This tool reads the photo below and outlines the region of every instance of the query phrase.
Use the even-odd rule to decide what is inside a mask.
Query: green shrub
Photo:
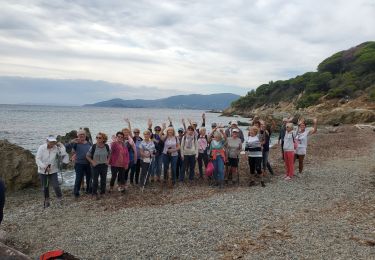
[[[320,93],[313,93],[309,94],[305,94],[298,100],[297,105],[297,109],[300,108],[305,108],[316,104],[320,97],[321,98],[323,95]]]

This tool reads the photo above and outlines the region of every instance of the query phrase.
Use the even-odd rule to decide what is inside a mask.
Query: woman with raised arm
[[[308,141],[308,136],[309,136],[316,133],[317,131],[317,118],[313,119],[313,128],[310,130],[306,130],[306,123],[304,119],[300,119],[298,122],[298,128],[295,139],[297,140],[298,146],[295,152],[295,159],[298,159],[299,165],[299,174],[302,174],[303,169],[304,165],[304,160],[306,153]]]
[[[178,155],[178,151],[180,147],[179,141],[175,133],[175,131],[173,127],[169,127],[165,130],[166,134],[162,135],[161,139],[163,140],[164,144],[163,155],[164,177],[164,182],[166,182],[168,178],[168,173],[169,165],[171,165],[172,183],[174,186],[176,182],[176,171]],[[165,128],[165,122],[162,127]]]
[[[131,165],[130,182],[132,184],[136,183],[135,184],[137,185],[139,182],[139,177],[141,166],[141,158],[140,151],[139,147],[141,142],[143,141],[142,137],[140,137],[140,130],[137,128],[136,127],[133,131],[134,136],[133,137],[133,141],[135,145],[136,149],[136,154],[137,158],[136,162]]]
[[[225,149],[225,145],[227,138],[226,134],[222,128],[220,128],[218,132],[217,129],[214,130],[214,139],[211,141],[210,146],[210,154],[214,168],[214,178],[216,182],[215,185],[220,187],[218,188],[223,188],[224,178],[224,165],[226,161]]]
[[[198,155],[197,162],[198,160],[199,178],[202,179],[203,179],[203,163],[204,165],[206,170],[208,163],[208,150],[209,146],[208,137],[206,134],[206,129],[205,127],[201,127],[199,130],[199,136],[197,141],[198,143]]]
[[[198,156],[198,146],[197,139],[195,135],[195,130],[192,126],[188,126],[187,132],[182,139],[181,144],[181,158],[183,161],[183,165],[182,170],[180,174],[179,179],[180,182],[184,182],[185,176],[185,171],[189,170],[189,179],[190,183],[194,180],[195,172],[195,168],[196,160]]]
[[[129,158],[129,166],[125,171],[124,178],[125,184],[124,188],[126,188],[128,179],[129,177],[129,172],[132,165],[137,163],[137,154],[136,147],[133,140],[132,135],[131,128],[124,128],[123,127],[122,131],[124,135],[124,144],[128,150]],[[130,121],[129,123],[129,127],[130,127]]]
[[[250,171],[250,181],[249,186],[251,186],[255,185],[255,177],[260,180],[261,186],[265,188],[265,184],[263,179],[263,175],[261,167],[262,161],[262,150],[261,141],[258,135],[259,131],[258,127],[254,126],[252,126],[249,130],[248,138],[246,142],[245,150],[247,151],[249,165]]]
[[[162,128],[158,125],[154,127],[154,133],[152,130],[152,120],[148,118],[148,130],[149,130],[151,134],[151,138],[154,143],[155,147],[155,156],[153,159],[152,165],[150,166],[151,168],[151,182],[156,181],[156,182],[160,182],[161,172],[163,160],[163,156],[162,154],[164,146],[164,142],[161,139],[162,133],[163,135]]]

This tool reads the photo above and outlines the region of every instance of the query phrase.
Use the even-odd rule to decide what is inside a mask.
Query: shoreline
[[[259,186],[247,187],[248,167],[245,157],[241,161],[240,186],[226,187],[222,190],[198,184],[193,186],[182,185],[173,189],[146,188],[144,195],[131,188],[124,196],[116,193],[98,201],[91,200],[90,196],[84,196],[75,202],[70,189],[64,191],[65,203],[62,209],[53,206],[46,210],[42,210],[42,195],[40,190],[27,190],[8,195],[5,211],[5,217],[2,227],[7,233],[6,244],[34,257],[53,248],[61,248],[83,259],[109,257],[117,260],[122,257],[137,258],[165,258],[169,257],[192,258],[214,258],[253,257],[259,259],[266,259],[274,257],[319,258],[365,258],[370,256],[373,249],[369,244],[375,240],[375,225],[374,208],[375,166],[368,163],[375,160],[374,155],[375,133],[369,129],[358,130],[353,126],[339,126],[337,133],[329,133],[328,129],[323,128],[309,140],[308,153],[305,162],[305,174],[288,183],[282,179],[283,167],[278,146],[271,148],[270,161],[277,175],[267,180],[265,189]],[[126,252],[120,245],[127,243]],[[170,241],[161,244],[156,241]],[[320,229],[324,234],[315,233]]]

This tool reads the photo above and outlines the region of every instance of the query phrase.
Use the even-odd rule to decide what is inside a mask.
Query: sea
[[[0,139],[6,139],[10,142],[18,145],[30,151],[35,155],[38,148],[41,144],[45,143],[48,135],[64,135],[72,130],[77,130],[82,127],[88,127],[93,136],[100,131],[105,133],[111,136],[126,126],[125,118],[129,119],[133,130],[138,127],[141,131],[147,129],[147,123],[148,119],[152,120],[154,126],[164,123],[168,123],[168,117],[170,117],[176,130],[183,126],[181,121],[183,117],[188,125],[188,119],[198,122],[199,126],[202,121],[202,114],[205,113],[207,130],[213,122],[227,126],[231,120],[238,120],[248,122],[248,119],[237,117],[227,117],[223,116],[219,113],[211,113],[202,110],[147,108],[115,108],[68,106],[49,106],[27,105],[0,105]],[[71,170],[63,173],[63,180],[60,180],[64,186],[72,186],[74,181],[74,174]]]

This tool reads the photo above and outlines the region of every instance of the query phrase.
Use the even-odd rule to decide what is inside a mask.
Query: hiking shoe
[[[50,207],[50,201],[49,200],[45,200],[44,203],[44,208],[46,208]]]
[[[292,179],[292,178],[288,176],[284,179],[288,181]]]
[[[250,181],[249,186],[254,186],[255,185],[255,181]]]
[[[261,186],[264,187],[266,186],[264,182],[265,181],[261,181]]]

